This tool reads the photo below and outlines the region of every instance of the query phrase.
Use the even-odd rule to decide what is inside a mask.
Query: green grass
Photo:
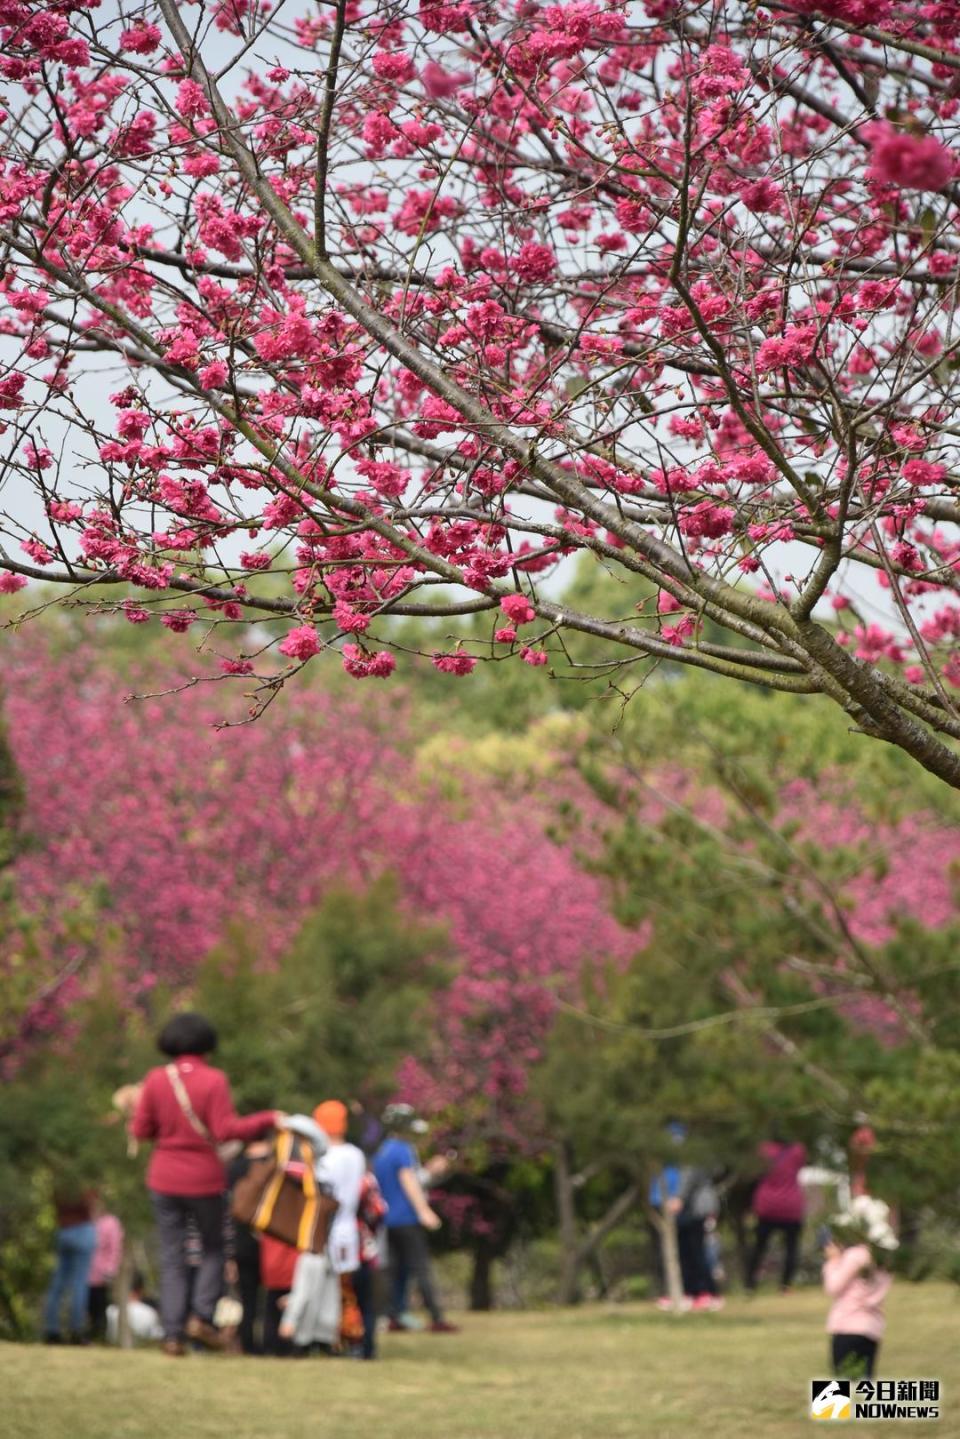
[[[124,1353],[11,1345],[0,1348],[0,1432],[21,1439],[308,1439],[610,1439],[687,1435],[702,1439],[809,1437],[808,1380],[824,1372],[823,1298],[813,1291],[732,1301],[722,1314],[672,1317],[641,1306],[465,1317],[463,1333],[455,1338],[417,1334],[384,1337],[381,1362],[375,1365],[320,1359],[297,1362],[198,1356],[176,1362],[153,1352]],[[939,1376],[947,1389],[940,1435],[960,1433],[960,1292],[943,1285],[899,1285],[890,1297],[889,1329],[880,1367],[885,1376]],[[850,1426],[858,1435],[887,1432],[890,1424]]]

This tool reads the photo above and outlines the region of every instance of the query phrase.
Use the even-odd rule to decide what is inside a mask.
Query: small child
[[[823,1283],[825,1291],[833,1301],[827,1320],[827,1331],[831,1338],[831,1357],[834,1373],[842,1377],[872,1377],[879,1347],[885,1328],[884,1305],[893,1277],[880,1266],[879,1255],[896,1249],[897,1242],[889,1223],[889,1209],[882,1201],[859,1195],[852,1203],[850,1211],[832,1222],[832,1238],[824,1247]]]

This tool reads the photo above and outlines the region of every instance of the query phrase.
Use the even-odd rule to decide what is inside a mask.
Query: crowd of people
[[[375,1358],[380,1269],[390,1274],[386,1321],[394,1331],[415,1327],[407,1307],[410,1287],[417,1284],[435,1334],[456,1332],[444,1315],[434,1284],[426,1233],[442,1223],[428,1202],[425,1186],[442,1180],[450,1161],[437,1156],[422,1167],[414,1144],[427,1127],[408,1105],[395,1104],[365,1126],[366,1151],[348,1139],[350,1112],[341,1099],[324,1099],[309,1116],[270,1109],[241,1117],[235,1112],[227,1076],[208,1060],[218,1044],[216,1030],[202,1015],[175,1015],[161,1031],[157,1044],[166,1061],[123,1094],[132,1142],[153,1144],[146,1178],[157,1229],[159,1294],[151,1304],[138,1277],[127,1304],[127,1329],[133,1339],[160,1339],[164,1354],[179,1358],[191,1347],[234,1348],[248,1354],[303,1356],[318,1351]],[[44,1333],[48,1343],[102,1340],[120,1333],[123,1317],[110,1313],[109,1293],[119,1271],[124,1236],[118,1219],[104,1211],[96,1194],[57,1196],[57,1262],[44,1309]],[[287,1171],[302,1174],[306,1154],[317,1186],[336,1203],[324,1252],[317,1254],[233,1220],[229,1195],[256,1164],[271,1157],[277,1133],[291,1134],[299,1147]]]
[[[123,1255],[123,1228],[92,1193],[57,1197],[57,1260],[44,1311],[46,1341],[62,1342],[62,1310],[67,1307],[71,1341],[117,1340],[123,1331],[135,1341],[157,1341],[171,1358],[191,1348],[232,1348],[246,1354],[301,1357],[318,1352],[374,1359],[380,1317],[394,1332],[419,1326],[410,1313],[410,1290],[416,1284],[434,1334],[456,1332],[443,1313],[432,1271],[427,1234],[442,1225],[427,1193],[449,1170],[450,1155],[420,1162],[415,1143],[428,1127],[407,1104],[390,1104],[379,1120],[367,1116],[361,1145],[349,1139],[351,1113],[342,1099],[325,1099],[309,1115],[267,1110],[240,1117],[235,1111],[226,1075],[208,1061],[217,1044],[216,1030],[202,1015],[180,1013],[166,1024],[157,1041],[165,1061],[124,1094],[131,1140],[153,1144],[146,1180],[155,1216],[159,1259],[159,1295],[152,1301],[134,1275],[124,1315],[109,1301]],[[855,1170],[850,1213],[822,1236],[824,1289],[832,1301],[827,1323],[835,1369],[872,1373],[884,1327],[884,1303],[890,1284],[883,1253],[896,1246],[886,1206],[866,1196],[862,1162]],[[674,1223],[684,1308],[696,1311],[722,1308],[722,1267],[717,1243],[718,1187],[711,1169],[684,1161],[686,1129],[672,1122],[667,1129],[677,1157],[653,1178],[648,1199],[663,1239],[665,1216]],[[762,1172],[752,1194],[755,1229],[744,1275],[747,1293],[755,1293],[771,1239],[782,1238],[781,1290],[789,1293],[797,1273],[807,1197],[803,1182],[807,1157],[804,1146],[777,1134],[759,1147]],[[311,1177],[303,1191],[328,1195],[329,1231],[319,1251],[234,1218],[229,1197],[277,1149],[277,1135],[288,1136],[283,1173]],[[660,1307],[677,1308],[664,1271]]]

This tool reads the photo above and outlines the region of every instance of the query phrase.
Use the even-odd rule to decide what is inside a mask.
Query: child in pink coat
[[[830,1241],[824,1248],[825,1260],[822,1273],[824,1289],[833,1302],[828,1315],[827,1330],[831,1337],[831,1355],[834,1372],[840,1376],[872,1377],[880,1341],[885,1329],[884,1303],[892,1283],[891,1275],[877,1266],[871,1248],[864,1242],[845,1247]]]
[[[107,1343],[107,1310],[111,1300],[111,1288],[119,1272],[123,1250],[124,1232],[120,1220],[114,1215],[107,1212],[98,1199],[94,1209],[94,1218],[96,1233],[96,1245],[89,1273],[89,1289],[88,1306],[91,1338],[98,1343]]]

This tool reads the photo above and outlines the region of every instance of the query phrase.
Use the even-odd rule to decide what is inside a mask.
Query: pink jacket
[[[867,1245],[855,1245],[825,1262],[822,1271],[824,1288],[828,1296],[834,1300],[828,1315],[826,1328],[829,1334],[854,1334],[880,1341],[886,1324],[883,1306],[893,1278],[885,1272],[874,1268],[871,1254]]]
[[[123,1228],[118,1218],[111,1214],[105,1214],[96,1220],[96,1246],[89,1274],[89,1285],[95,1287],[107,1285],[119,1272],[123,1245]]]

